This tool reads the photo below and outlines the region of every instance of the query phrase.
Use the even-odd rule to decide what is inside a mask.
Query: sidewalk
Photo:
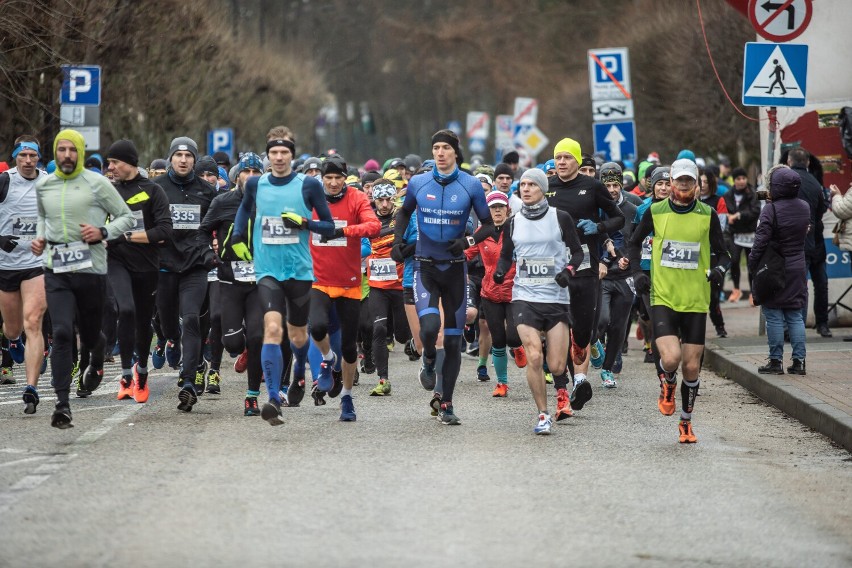
[[[716,338],[714,329],[708,318],[705,365],[721,375],[733,380],[795,419],[827,436],[852,453],[852,342],[844,342],[842,337],[852,335],[852,330],[842,328],[832,329],[833,338],[822,338],[812,329],[807,329],[806,376],[792,375],[762,375],[757,373],[757,367],[764,364],[768,356],[766,336],[758,336],[759,308],[751,307],[746,300],[733,304],[722,304],[728,338],[722,339]],[[786,343],[784,369],[790,364],[790,345]]]

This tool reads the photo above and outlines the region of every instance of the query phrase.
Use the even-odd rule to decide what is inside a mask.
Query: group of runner
[[[600,368],[601,387],[616,388],[633,306],[638,306],[660,383],[659,409],[665,416],[675,413],[677,373],[681,373],[680,443],[696,442],[691,423],[712,289],[720,289],[730,263],[716,209],[700,200],[701,175],[695,161],[681,158],[640,180],[648,195],[642,199],[624,190],[625,173],[617,162],[599,165],[570,137],[557,142],[552,161],[524,171],[506,163],[464,168],[459,137],[444,129],[432,135],[430,161],[411,155],[359,173],[337,153],[297,161],[295,136],[282,125],[268,131],[264,158],[250,151],[227,173],[213,158],[200,156],[192,138],[175,137],[165,160],[156,160],[146,173],[131,140],[117,140],[106,153],[107,176],[85,169],[85,142],[76,130],[61,130],[53,142],[55,169],[51,175],[38,168],[43,152],[34,136],[19,136],[14,146],[15,167],[0,176],[0,309],[3,318],[4,356],[26,367],[25,413],[36,413],[39,379],[49,355],[56,402],[50,423],[59,429],[73,426],[69,394],[85,397],[100,387],[105,359],[115,344],[121,367],[118,398],[147,402],[149,365],[178,369],[178,409],[189,413],[203,393],[219,394],[223,351],[236,357],[235,370],[248,376],[244,414],[282,425],[282,406],[299,406],[308,388],[315,404],[340,396],[340,421],[356,421],[353,393],[359,370],[378,373],[371,396],[391,394],[388,346],[399,340],[411,360],[421,359],[419,382],[429,393],[428,406],[441,424],[460,425],[453,399],[465,341],[479,340],[478,379],[488,380],[489,357],[498,381],[492,396],[508,396],[508,358],[523,368],[536,405],[535,434],[551,434],[552,422],[567,419],[593,398],[588,367]],[[552,407],[546,388],[550,381],[556,390]],[[262,383],[268,394],[260,404]]]

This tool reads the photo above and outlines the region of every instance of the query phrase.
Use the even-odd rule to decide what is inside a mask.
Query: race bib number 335
[[[193,230],[199,228],[201,220],[201,209],[199,204],[169,204],[174,229]]]

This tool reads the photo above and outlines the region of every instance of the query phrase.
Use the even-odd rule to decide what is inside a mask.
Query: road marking
[[[10,508],[30,491],[38,487],[53,475],[61,471],[72,460],[83,450],[106,434],[117,424],[123,422],[145,406],[143,405],[127,405],[120,410],[103,420],[99,425],[83,434],[70,445],[69,452],[55,455],[35,469],[33,473],[24,477],[7,490],[0,493],[0,520]]]

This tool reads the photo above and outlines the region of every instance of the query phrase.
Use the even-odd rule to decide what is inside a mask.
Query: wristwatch
[[[472,247],[476,244],[474,238],[471,236],[467,236],[466,239],[466,241],[468,245],[468,247]]]
[[[106,240],[108,236],[108,233],[106,228],[104,227],[100,227],[99,229],[100,233],[102,236],[102,240]]]
[[[133,233],[132,231],[127,231],[123,233],[124,238],[125,236],[126,241],[131,242],[131,237]]]

